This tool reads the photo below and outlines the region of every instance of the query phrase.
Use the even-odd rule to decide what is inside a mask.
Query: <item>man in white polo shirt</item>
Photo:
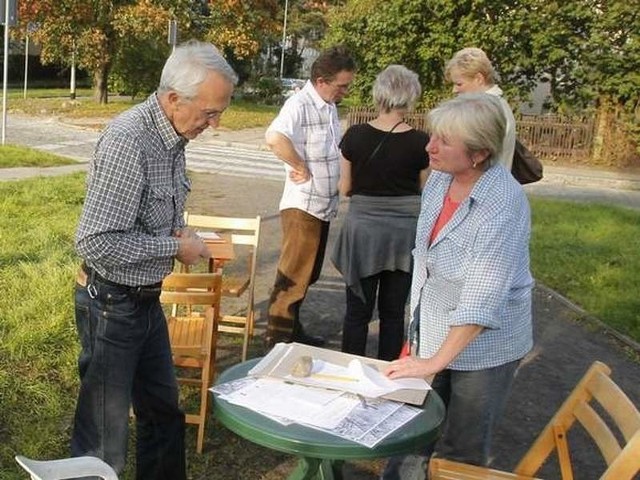
[[[306,333],[299,319],[299,311],[308,289],[319,277],[325,253],[330,221],[336,215],[338,203],[339,145],[341,134],[336,105],[346,94],[354,76],[355,64],[346,47],[336,46],[323,51],[313,64],[311,70],[311,77],[302,90],[288,99],[266,132],[266,142],[276,156],[284,162],[286,176],[283,195],[280,204],[282,232],[282,246],[276,277],[269,304],[266,344],[268,348],[279,341],[293,341],[318,346],[324,345],[324,339]]]

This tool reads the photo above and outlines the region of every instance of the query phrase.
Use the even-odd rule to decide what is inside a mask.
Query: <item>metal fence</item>
[[[551,115],[538,116],[522,115],[516,119],[518,137],[534,154],[543,159],[569,159],[574,161],[587,160],[591,157],[594,143],[595,131],[595,118],[574,119]]]
[[[369,122],[378,116],[376,111],[368,107],[351,107],[348,112],[347,117],[347,122],[348,126],[356,124]],[[416,129],[426,131],[427,127],[426,120],[426,111],[414,111],[416,112],[407,113],[404,118],[404,121]]]
[[[588,161],[592,154],[595,134],[595,118],[571,118],[553,115],[521,115],[515,118],[518,137],[538,158],[550,160],[563,159],[574,161]],[[347,117],[347,125],[351,125],[370,121],[376,117],[377,112],[367,107],[354,107],[349,110]],[[405,121],[414,128],[426,131],[426,111],[409,112],[405,117]]]

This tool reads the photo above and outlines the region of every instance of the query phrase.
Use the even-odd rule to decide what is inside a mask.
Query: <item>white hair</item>
[[[422,89],[420,84],[418,74],[401,65],[391,65],[377,75],[373,88],[373,99],[378,109],[385,112],[398,109],[404,109],[411,110],[414,106],[421,94]]]
[[[176,92],[181,99],[192,100],[197,94],[198,88],[210,72],[215,72],[221,75],[234,85],[238,84],[238,76],[216,47],[209,43],[191,40],[178,46],[167,60],[163,68],[159,85],[157,92],[161,94],[171,91]]]
[[[494,165],[498,160],[498,154],[502,149],[502,145],[505,133],[506,123],[505,115],[497,97],[484,93],[467,93],[458,96],[441,104],[428,113],[428,128],[431,134],[435,134],[446,139],[458,139],[463,143],[469,153],[484,151],[489,152],[489,165]]]

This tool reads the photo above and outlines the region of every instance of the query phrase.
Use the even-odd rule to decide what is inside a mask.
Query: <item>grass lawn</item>
[[[66,176],[0,183],[0,291],[0,456],[0,478],[10,480],[24,479],[11,458],[17,453],[38,458],[55,458],[67,456],[71,424],[77,389],[76,357],[79,349],[75,332],[72,296],[73,279],[79,261],[73,250],[73,238],[84,195],[84,173]],[[533,199],[532,269],[537,280],[559,291],[604,321],[640,342],[640,273],[640,212],[618,208],[539,199]],[[264,478],[256,470],[256,456],[260,450],[212,423],[207,430],[208,441],[216,448],[216,454],[194,454],[195,433],[191,426],[188,430],[188,461],[191,478],[225,478],[225,472],[242,471],[250,478]],[[289,458],[278,453],[261,451],[268,471]],[[267,478],[283,478],[284,472],[274,471]],[[123,480],[135,477],[129,468],[123,476]]]
[[[73,164],[78,163],[69,158],[35,150],[30,148],[14,145],[0,145],[0,168],[23,167],[47,167]]]
[[[41,458],[65,455],[74,400],[77,383],[76,363],[77,345],[72,313],[71,290],[74,268],[78,264],[73,249],[73,234],[84,196],[84,174],[0,183],[0,270],[0,326],[0,479],[25,478],[16,474],[12,457],[17,452]]]
[[[534,198],[531,202],[532,212],[531,267],[536,280],[566,296],[590,313],[624,334],[640,342],[640,241],[640,211],[618,207]]]
[[[31,87],[28,86],[26,96],[28,99],[41,98],[62,97],[69,98],[70,92],[69,88],[53,88]],[[23,99],[24,95],[24,91],[23,88],[8,88],[8,100],[19,99]],[[87,96],[91,96],[94,91],[90,88],[76,88],[76,96],[80,97]]]

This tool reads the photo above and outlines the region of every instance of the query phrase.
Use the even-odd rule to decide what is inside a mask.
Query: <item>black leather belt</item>
[[[81,270],[86,274],[86,286],[88,286],[95,282],[123,290],[132,295],[143,297],[157,297],[161,294],[162,282],[158,282],[154,284],[141,286],[131,286],[117,283],[109,280],[100,275],[99,273],[84,263],[81,266]]]

